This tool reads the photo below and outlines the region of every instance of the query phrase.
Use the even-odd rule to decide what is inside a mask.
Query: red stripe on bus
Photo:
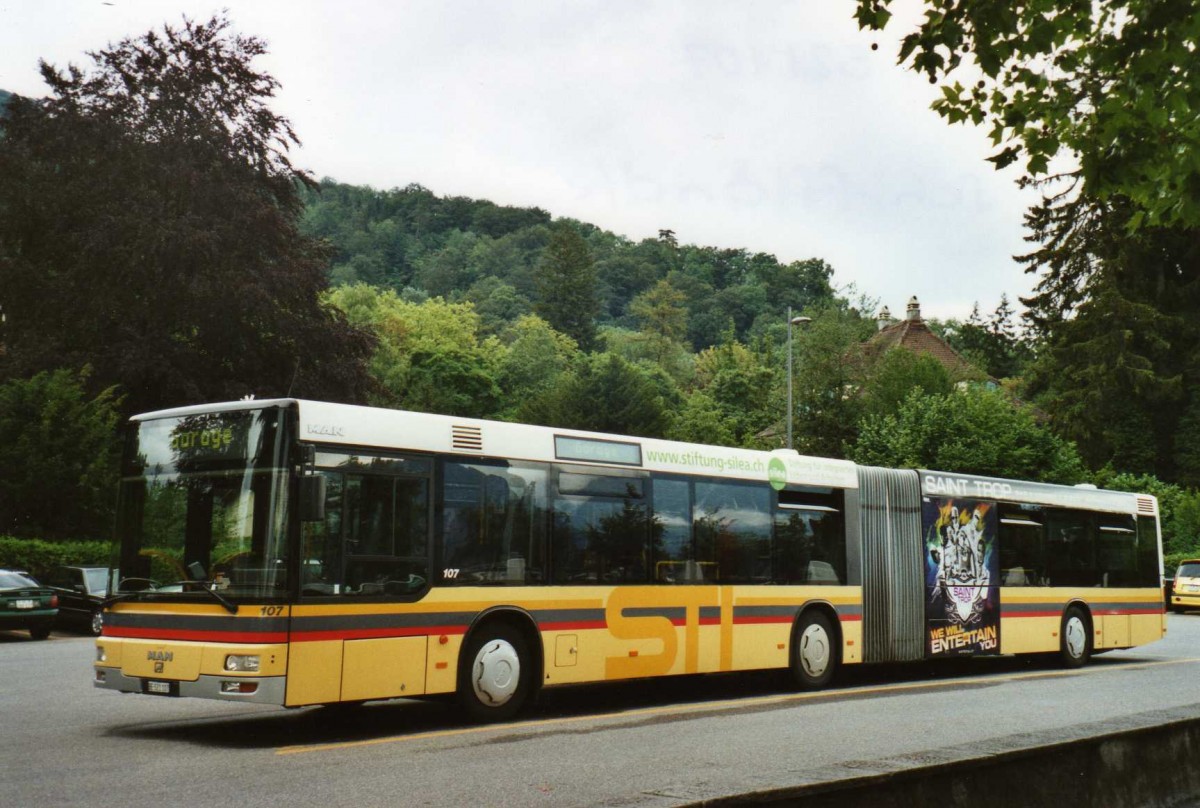
[[[113,626],[104,626],[103,636],[140,639],[240,643],[287,643],[288,636],[286,632],[246,632],[152,628],[144,628]]]
[[[388,627],[378,628],[350,629],[315,631],[299,631],[292,634],[292,641],[299,642],[364,639],[451,634],[460,635],[465,633],[467,626],[453,626]]]
[[[1062,609],[1041,611],[1002,611],[1002,618],[1010,619],[1019,618],[1048,617],[1059,617],[1064,613]],[[1092,613],[1103,616],[1138,615],[1161,614],[1163,609],[1155,607],[1149,607],[1144,609],[1114,610],[1094,609]]]
[[[571,631],[601,629],[608,629],[606,621],[580,621],[576,622],[543,622],[538,624],[539,631]]]

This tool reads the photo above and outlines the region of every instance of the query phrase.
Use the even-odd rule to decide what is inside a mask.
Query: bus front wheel
[[[1060,659],[1065,668],[1079,668],[1087,663],[1092,652],[1091,635],[1087,618],[1083,611],[1077,606],[1072,606],[1067,609],[1063,616],[1060,631]]]
[[[799,688],[806,690],[816,690],[827,686],[832,679],[836,668],[837,647],[834,642],[834,633],[827,617],[820,612],[810,611],[803,616],[797,625],[794,636],[791,666],[794,681]]]
[[[517,714],[527,699],[532,686],[534,672],[530,663],[525,641],[519,632],[507,624],[497,622],[483,626],[473,634],[464,650],[460,672],[458,690],[459,700],[470,717],[477,721],[491,722],[508,720]]]

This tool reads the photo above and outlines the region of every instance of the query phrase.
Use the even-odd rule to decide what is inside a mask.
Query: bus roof
[[[1078,508],[1115,513],[1153,515],[1157,513],[1157,501],[1153,496],[1095,488],[1090,486],[1069,486],[927,470],[919,470],[922,493],[926,496],[946,496],[974,498],[1069,508]]]
[[[617,466],[669,473],[730,477],[756,481],[770,480],[776,485],[804,485],[851,489],[858,487],[858,467],[850,461],[801,455],[791,450],[764,451],[644,438],[551,427],[288,398],[280,398],[207,404],[163,410],[132,416],[134,422],[164,418],[275,407],[298,409],[301,441],[384,451],[420,451],[544,462],[553,461],[610,467]],[[918,470],[923,495],[968,497],[1063,507],[1075,507],[1126,514],[1157,515],[1157,500],[1150,495],[924,470]]]

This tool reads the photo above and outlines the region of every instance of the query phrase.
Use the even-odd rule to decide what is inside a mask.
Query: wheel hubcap
[[[102,634],[102,614],[98,612],[92,615],[91,624],[93,634],[98,635]]]
[[[814,624],[807,627],[803,632],[800,639],[799,658],[802,668],[807,675],[814,678],[820,677],[827,669],[830,659],[830,647],[828,635],[822,627]]]
[[[482,703],[493,706],[500,706],[509,701],[516,692],[520,678],[520,661],[515,648],[505,640],[496,639],[488,642],[478,651],[473,664],[472,684],[475,694]]]
[[[1078,658],[1082,657],[1086,644],[1086,634],[1083,622],[1078,616],[1071,616],[1068,620],[1065,628],[1064,635],[1065,642],[1068,653],[1074,658]]]

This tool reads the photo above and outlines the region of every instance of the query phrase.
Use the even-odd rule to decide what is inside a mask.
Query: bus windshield
[[[139,592],[147,596],[193,592],[203,585],[231,600],[281,598],[287,593],[287,562],[285,529],[287,476],[282,455],[282,411],[278,409],[251,409],[149,420],[135,424],[124,454],[118,518],[120,593]]]

